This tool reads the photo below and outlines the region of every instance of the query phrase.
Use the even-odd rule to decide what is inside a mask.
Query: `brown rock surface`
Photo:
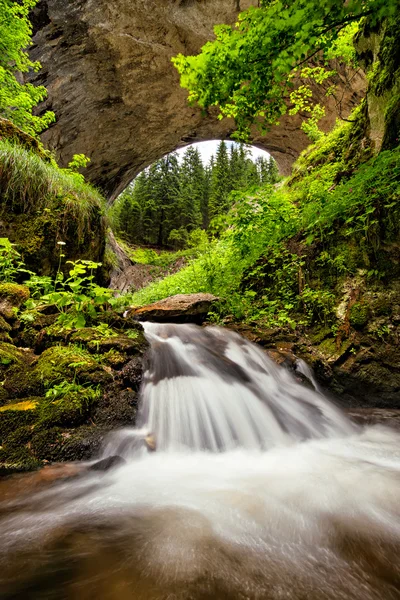
[[[149,305],[138,308],[132,308],[128,313],[129,316],[137,319],[143,321],[147,320],[161,322],[199,322],[203,321],[213,304],[219,299],[211,294],[203,293],[198,293],[194,294],[180,294],[172,296]]]
[[[112,2],[84,0],[41,0],[35,11],[35,31],[32,59],[41,61],[43,69],[34,77],[36,82],[46,86],[50,95],[42,107],[53,109],[58,120],[41,137],[46,146],[55,151],[62,166],[66,166],[74,153],[84,153],[92,159],[84,174],[112,199],[144,168],[166,153],[195,141],[211,140],[229,137],[233,130],[233,123],[228,120],[218,121],[214,115],[203,116],[200,110],[187,104],[187,92],[179,87],[179,77],[170,60],[177,53],[196,54],[205,42],[213,37],[213,25],[219,23],[233,23],[237,15],[237,2],[230,0],[116,0]],[[268,150],[276,158],[282,172],[287,174],[293,161],[308,143],[308,139],[299,128],[300,115],[293,117],[282,117],[280,127],[273,127],[266,137],[254,137],[255,145]],[[349,76],[343,71],[336,78],[342,97],[340,104],[341,113],[346,116],[359,99],[364,86],[362,74],[352,74],[351,86],[345,87]],[[327,107],[327,116],[321,125],[326,129],[332,126],[337,116],[335,100],[324,98],[320,87],[316,95]],[[257,4],[257,0],[240,0],[240,10]]]

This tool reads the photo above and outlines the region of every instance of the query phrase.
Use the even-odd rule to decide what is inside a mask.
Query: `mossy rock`
[[[23,365],[26,361],[26,353],[12,344],[5,342],[0,342],[0,372],[3,372],[13,365],[18,364]]]
[[[62,432],[61,428],[73,428],[78,427],[86,422],[97,399],[89,387],[87,391],[71,392],[60,398],[53,400],[43,397],[27,398],[0,408],[0,472],[9,472],[29,470],[40,466],[42,460],[59,460],[64,438],[70,438],[69,432]]]
[[[345,355],[350,350],[354,343],[349,339],[345,340],[338,346],[335,338],[327,338],[316,348],[323,356],[325,360],[329,363],[335,363]]]
[[[36,359],[33,353],[23,350],[9,343],[4,342],[0,342],[0,376],[2,380],[0,388],[0,405],[5,403],[8,399],[18,397],[19,394],[12,393],[12,381],[15,380],[16,387],[19,389],[21,381],[25,379],[32,370],[32,366]],[[28,386],[29,391],[20,395],[31,396],[36,394],[36,386]]]
[[[331,337],[332,333],[331,329],[332,328],[323,326],[321,327],[317,327],[309,336],[312,343],[317,344],[318,344],[325,340],[326,338]]]
[[[366,303],[358,302],[351,307],[350,312],[349,319],[351,326],[356,329],[360,329],[364,328],[367,324],[369,320],[371,312],[369,307]]]
[[[41,142],[36,139],[19,128],[13,123],[7,119],[3,118],[0,118],[0,139],[4,138],[9,141],[14,142],[22,146],[26,149],[35,152],[43,161],[51,162],[52,156],[50,152],[45,150]]]
[[[58,427],[52,427],[50,428],[35,428],[33,434],[29,443],[32,454],[38,460],[53,461],[57,462],[59,460],[60,452],[64,442],[65,434],[63,435],[62,429]]]
[[[7,372],[3,384],[3,392],[9,398],[20,398],[33,395],[43,395],[46,389],[64,381],[70,382],[75,381],[81,384],[91,384],[95,385],[102,384],[112,381],[112,375],[90,354],[85,350],[73,345],[51,347],[43,352],[35,364],[30,365],[26,362],[13,365]]]
[[[0,314],[7,319],[15,318],[21,305],[29,298],[30,294],[29,290],[26,286],[8,282],[2,282],[0,285]]]
[[[113,332],[113,335],[106,336],[101,334],[96,328],[82,328],[72,334],[70,338],[71,342],[75,343],[84,344],[90,351],[95,352],[104,353],[113,350],[130,355],[134,354],[142,350],[143,346],[147,344],[142,331],[133,330],[135,335],[124,333]]]
[[[43,352],[40,357],[34,371],[33,376],[49,385],[58,383],[64,380],[81,383],[102,384],[111,381],[112,377],[90,353],[83,349],[75,345],[60,346],[51,347]]]
[[[90,413],[91,408],[95,403],[95,397],[92,389],[87,388],[87,391],[83,390],[78,392],[70,392],[62,397],[52,400],[46,398],[42,399],[38,406],[38,422],[41,428],[47,429],[55,426],[72,427],[78,426],[86,421]]]
[[[38,418],[38,409],[40,398],[36,397],[29,398],[25,398],[19,402],[14,402],[0,407],[0,437],[2,444],[9,434],[24,426],[33,425]]]
[[[5,332],[8,334],[12,329],[11,325],[0,315],[0,332]]]
[[[117,369],[121,367],[129,360],[126,354],[122,353],[115,349],[111,349],[103,355],[102,354],[101,361],[102,363]]]
[[[0,475],[9,474],[17,472],[22,472],[34,470],[42,465],[41,461],[34,457],[31,451],[30,442],[32,435],[32,425],[21,425],[11,432],[6,439],[2,441],[2,445],[0,449]]]

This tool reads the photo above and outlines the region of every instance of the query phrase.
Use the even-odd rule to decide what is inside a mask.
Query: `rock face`
[[[66,166],[74,153],[84,153],[92,159],[85,173],[89,180],[99,186],[109,198],[113,198],[145,167],[167,153],[192,142],[230,137],[234,124],[226,120],[220,122],[211,114],[203,116],[200,110],[187,105],[187,91],[179,88],[179,77],[169,59],[178,53],[195,54],[213,35],[213,25],[219,23],[234,23],[238,11],[257,4],[257,0],[117,0],[112,2],[87,0],[41,0],[35,11],[34,24],[36,32],[31,58],[40,60],[43,68],[35,77],[35,81],[48,87],[49,97],[42,107],[54,110],[58,121],[42,135],[45,145],[54,150],[62,166]],[[273,127],[266,137],[255,137],[254,144],[270,151],[284,174],[288,173],[294,160],[308,143],[308,139],[299,128],[299,117],[282,118],[280,127]],[[343,71],[335,78],[341,92],[341,112],[344,117],[358,101],[364,86],[364,78],[354,73],[350,87],[346,85],[347,74]],[[327,129],[332,126],[337,115],[334,98],[320,98],[327,107],[327,116],[322,126]]]
[[[139,389],[142,373],[142,360],[147,348],[141,325],[111,312],[102,315],[112,322],[113,326],[101,330],[91,327],[68,331],[56,326],[57,314],[38,313],[34,322],[25,322],[14,315],[0,320],[0,340],[0,475],[31,470],[52,462],[88,459],[96,455],[105,437],[111,430],[135,424]],[[56,478],[78,474],[73,468],[69,475],[63,469]],[[96,468],[105,470],[113,465],[104,462]],[[1,284],[20,288],[14,284]]]
[[[149,320],[159,322],[194,322],[198,323],[204,321],[213,304],[219,299],[211,294],[203,293],[197,293],[195,294],[180,294],[172,296],[158,302],[128,311],[128,316],[141,321]]]

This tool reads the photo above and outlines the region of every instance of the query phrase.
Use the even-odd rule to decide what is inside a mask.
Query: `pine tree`
[[[261,184],[263,185],[276,183],[279,179],[279,173],[277,165],[275,160],[270,156],[269,158],[259,157],[256,160],[256,165],[258,172]]]
[[[189,146],[184,155],[180,170],[180,189],[178,203],[180,226],[185,228],[188,232],[202,225],[202,207],[204,210],[205,182],[205,173],[200,154],[197,148]]]
[[[210,220],[216,216],[225,212],[229,209],[230,178],[229,160],[226,142],[221,141],[217,149],[214,168],[212,169],[211,188],[209,203],[209,216]]]

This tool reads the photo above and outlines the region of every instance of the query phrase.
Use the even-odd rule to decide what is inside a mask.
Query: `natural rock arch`
[[[185,91],[180,88],[178,75],[169,59],[179,52],[195,54],[207,40],[212,38],[214,23],[235,22],[238,0],[112,0],[41,0],[35,12],[34,20],[35,32],[32,56],[42,62],[42,69],[34,79],[48,88],[49,96],[42,109],[52,108],[58,120],[42,137],[45,144],[56,152],[61,165],[66,166],[74,153],[84,153],[92,159],[85,173],[111,200],[145,167],[163,155],[188,143],[229,137],[233,130],[233,123],[226,120],[220,122],[213,115],[203,116],[199,109],[188,106]],[[299,118],[284,117],[279,127],[273,127],[266,137],[255,137],[254,144],[270,152],[278,162],[282,172],[287,174],[292,163],[309,141],[299,128]],[[346,114],[359,100],[358,91],[345,91],[342,105]],[[331,127],[336,117],[334,100],[323,100],[328,107],[324,127]],[[361,75],[353,80],[352,88],[359,91],[364,87]],[[241,0],[241,10],[257,4],[257,0]],[[338,83],[344,87],[345,73]]]

